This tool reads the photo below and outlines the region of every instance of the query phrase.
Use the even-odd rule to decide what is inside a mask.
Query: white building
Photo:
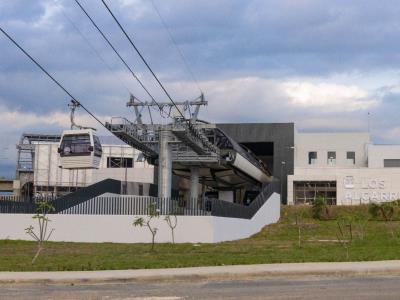
[[[345,205],[388,201],[400,199],[400,145],[376,145],[372,144],[368,133],[295,133],[294,162],[294,174],[288,176],[288,204],[311,203],[316,197],[321,196],[331,203],[341,205]]]
[[[34,193],[39,193],[43,192],[59,194],[72,191],[80,187],[84,187],[108,178],[124,181],[146,183],[150,184],[154,182],[154,167],[146,162],[139,151],[127,145],[112,137],[100,137],[103,151],[99,169],[90,169],[72,170],[60,168],[60,157],[57,151],[58,147],[58,143],[53,143],[49,142],[36,144],[33,165],[33,179]]]
[[[319,196],[325,197],[328,202],[340,205],[387,201],[400,199],[400,145],[377,145],[372,143],[368,133],[300,133],[296,131],[293,123],[283,124],[265,123],[263,124],[230,124],[220,125],[231,137],[251,150],[271,168],[272,176],[276,179],[281,179],[281,186],[283,203],[293,204],[310,203]],[[142,159],[140,152],[124,144],[115,137],[103,137],[101,141],[103,148],[103,154],[99,169],[77,170],[68,170],[59,168],[58,142],[35,142],[32,166],[29,170],[29,180],[16,180],[14,191],[24,191],[20,194],[47,193],[63,194],[74,190],[79,187],[87,186],[108,178],[124,181],[150,184],[155,183],[154,168]],[[182,196],[188,194],[190,184],[188,180],[180,179],[175,182],[175,189]],[[143,185],[139,184],[134,192],[139,195]],[[227,200],[227,196],[221,193],[218,198]],[[243,199],[239,195],[237,203]],[[21,165],[18,170],[23,173]]]

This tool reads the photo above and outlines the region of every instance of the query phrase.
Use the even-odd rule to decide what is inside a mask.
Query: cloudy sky
[[[382,143],[400,143],[399,99],[400,45],[400,8],[398,1],[346,0],[317,1],[313,0],[204,0],[200,1],[166,0],[108,0],[109,5],[176,100],[185,100],[197,97],[202,89],[210,105],[201,112],[201,118],[213,122],[295,122],[299,130],[306,131],[368,131],[368,112],[373,140]],[[0,1],[0,25],[49,70],[77,98],[104,121],[113,116],[133,116],[125,106],[131,92],[143,101],[149,99],[94,28],[73,0]],[[0,33],[0,175],[12,176],[15,165],[15,146],[22,132],[56,133],[69,126],[67,105],[70,99]],[[100,1],[96,0],[79,0],[156,98],[160,101],[167,101]],[[153,3],[157,8],[195,76],[198,84],[194,82],[154,8]],[[81,113],[77,117],[80,123],[95,125],[89,117]]]

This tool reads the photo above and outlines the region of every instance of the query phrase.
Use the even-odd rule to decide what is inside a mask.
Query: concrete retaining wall
[[[280,216],[280,198],[279,194],[273,194],[270,198],[251,220],[232,218],[227,218],[207,216],[178,216],[178,225],[175,230],[175,242],[180,243],[212,243],[245,238],[257,233],[264,226],[278,221]],[[142,243],[147,243],[151,241],[151,235],[147,228],[132,227],[134,216],[120,215],[58,215],[50,215],[51,221],[48,226],[55,229],[51,239],[53,241],[86,242]],[[0,214],[0,239],[25,240],[30,240],[24,229],[32,225],[37,227],[36,222],[32,219],[32,215],[24,214]],[[156,242],[162,243],[171,241],[171,231],[161,215],[160,218],[153,221],[158,230],[156,237]]]

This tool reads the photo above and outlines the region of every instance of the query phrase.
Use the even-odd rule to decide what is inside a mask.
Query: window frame
[[[62,137],[62,140],[60,146],[60,157],[82,156],[90,156],[92,152],[91,150],[90,152],[90,148],[92,145],[91,139],[89,133],[83,133],[79,134],[67,134]],[[69,153],[65,153],[65,148],[67,147],[71,148]],[[86,147],[86,152],[85,150]]]
[[[337,158],[336,151],[327,151],[327,165],[330,166],[336,166],[336,160]],[[331,159],[330,154],[333,154],[332,161],[329,159]]]
[[[316,151],[309,151],[308,154],[308,165],[316,165],[318,160],[318,152]],[[312,159],[311,154],[312,154],[315,153],[315,157],[313,158]],[[313,160],[314,158],[314,162],[313,164]]]
[[[383,162],[384,168],[400,168],[400,159],[383,159]]]
[[[117,169],[120,168],[133,168],[134,166],[134,159],[131,157],[124,157],[112,156],[108,156],[107,159],[107,168]]]
[[[99,136],[93,135],[93,143],[94,147],[93,148],[94,156],[99,157],[103,156],[102,155],[102,148],[100,140],[98,137]]]
[[[348,165],[356,166],[354,165],[356,165],[356,152],[354,151],[346,151],[346,161]],[[351,158],[349,158],[349,154],[353,154],[355,156]],[[350,161],[350,160],[352,160],[351,164]]]

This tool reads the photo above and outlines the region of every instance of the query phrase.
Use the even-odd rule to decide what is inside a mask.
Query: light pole
[[[283,161],[281,163],[281,167],[280,178],[281,176],[280,185],[281,201],[283,200],[283,188],[284,174],[283,170],[284,170],[286,163],[287,162]]]
[[[281,164],[281,196],[283,199],[283,187],[284,179],[287,184],[287,178],[288,171],[292,173],[289,174],[294,174],[294,168],[296,164],[296,149],[295,145],[288,145],[284,147],[285,149],[285,158],[286,156],[286,151],[291,152],[290,153],[290,157],[288,157],[289,161],[288,162],[289,166],[288,164],[289,169],[287,169],[286,165],[286,161],[282,161]],[[287,192],[285,196],[286,198],[286,205],[287,203]],[[293,150],[293,156],[291,155]]]

